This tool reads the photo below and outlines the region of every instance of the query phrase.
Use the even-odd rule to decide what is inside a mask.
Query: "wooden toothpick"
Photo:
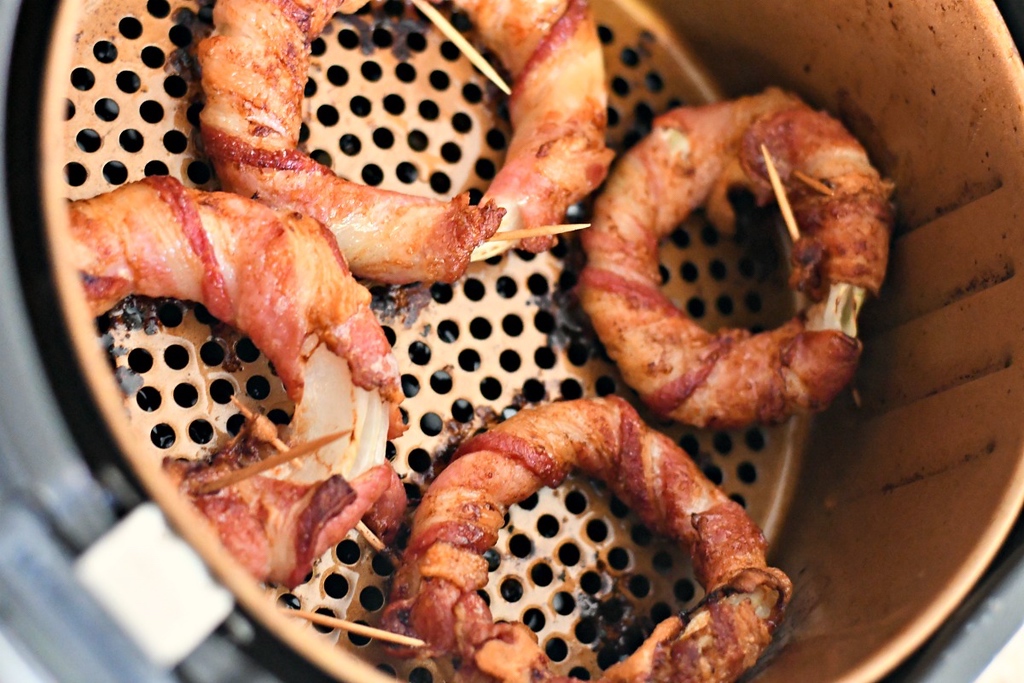
[[[468,59],[490,80],[507,95],[511,93],[511,89],[504,80],[465,37],[438,11],[426,0],[412,0],[412,4],[430,20],[440,32],[453,42]]]
[[[278,434],[278,428],[264,415],[252,412],[247,405],[237,398],[231,395],[231,401],[245,419],[252,423],[255,427],[254,431],[258,439],[265,441],[283,453],[288,450],[288,444],[281,440]]]
[[[351,433],[351,430],[345,430],[323,436],[291,449],[287,449],[248,466],[228,473],[218,479],[193,487],[191,492],[196,495],[203,495],[240,482],[262,472],[299,457],[305,456]]]
[[[505,251],[511,247],[501,244],[526,238],[550,235],[555,235],[590,228],[590,223],[584,224],[566,224],[534,227],[511,230],[496,233],[486,240],[484,244],[477,247],[470,259],[471,262],[484,261]]]
[[[770,181],[784,220],[791,237],[794,242],[800,239],[800,235],[799,230],[785,191],[783,184],[766,146],[763,143],[760,147],[765,162]]]
[[[542,236],[562,234],[582,230],[590,227],[591,223],[583,223],[579,224],[567,224],[540,226],[529,228],[525,228],[496,233],[486,240],[487,242],[506,241],[514,241],[527,238]]]
[[[864,289],[847,283],[832,283],[825,305],[820,329],[835,329],[851,337],[857,337],[857,316],[866,294]],[[800,237],[799,230],[781,179],[766,146],[763,143],[760,147],[772,187],[791,238],[795,243]],[[795,171],[793,175],[804,182],[812,181],[818,183],[815,179]],[[831,189],[821,185],[831,193]]]
[[[357,531],[361,534],[370,546],[374,548],[377,552],[386,552],[386,546],[380,538],[375,534],[360,520],[356,526]],[[257,421],[261,420],[265,420],[269,421],[265,416],[257,414],[252,411],[233,396],[231,400],[247,420]],[[282,455],[288,452],[288,446],[276,436],[269,441]],[[351,430],[340,434],[351,433]]]
[[[279,608],[279,612],[287,616],[300,618],[315,624],[332,627],[343,631],[403,646],[419,648],[427,644],[423,640],[393,633],[392,632],[313,612],[302,611],[289,608]]]
[[[365,523],[360,520],[356,525],[357,530],[374,550],[379,553],[385,553],[388,549],[381,539],[368,528]]]
[[[826,196],[834,196],[835,193],[833,189],[821,181],[799,170],[793,170],[792,175],[799,180],[813,189]]]

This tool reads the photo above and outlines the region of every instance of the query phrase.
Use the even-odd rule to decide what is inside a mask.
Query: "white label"
[[[75,577],[85,585],[136,642],[156,663],[169,668],[175,666],[206,638],[231,612],[233,601],[231,593],[213,579],[195,551],[168,527],[162,513],[154,503],[148,502],[139,506],[88,549],[75,563]]]

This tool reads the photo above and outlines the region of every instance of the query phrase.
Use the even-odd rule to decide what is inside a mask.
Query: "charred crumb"
[[[112,326],[109,314],[103,314],[96,317],[94,320],[97,335],[100,339],[101,343],[109,350],[109,346],[113,343],[110,337],[112,328]]]
[[[194,51],[199,42],[207,37],[213,32],[212,17],[212,3],[204,2],[199,8],[199,13],[189,8],[181,8],[173,16],[174,25],[187,30],[191,40],[183,45],[176,43],[179,47],[168,54],[165,70],[181,76],[189,83],[198,82],[199,68],[198,62]]]
[[[245,364],[239,357],[237,351],[237,343],[244,337],[235,327],[219,322],[211,326],[211,336],[224,342],[225,355],[221,365],[225,371],[234,373],[242,370]]]
[[[247,420],[242,426],[237,436],[233,438],[226,444],[218,448],[205,458],[200,459],[209,465],[218,465],[239,468],[250,465],[262,460],[276,451],[266,442],[259,438],[253,433],[255,422]]]
[[[482,424],[474,433],[474,435],[486,429],[488,429],[499,421],[499,416],[493,409],[488,406],[482,406],[475,409],[475,416]]]
[[[531,403],[520,391],[513,396],[508,408],[512,408],[517,412]],[[504,421],[499,416],[498,421]]]
[[[132,396],[143,387],[144,383],[142,377],[128,367],[117,367],[115,370],[115,378],[122,392],[126,396]]]
[[[213,0],[201,0],[197,12],[197,20],[210,26],[213,26]]]
[[[439,442],[431,455],[431,463],[428,470],[415,478],[427,485],[449,465],[455,453],[464,442],[501,422],[501,416],[489,406],[480,406],[474,409],[474,419],[466,423],[450,420],[445,423]]]
[[[423,491],[421,487],[413,481],[405,480],[403,484],[407,499],[408,507],[410,513],[418,506],[422,499]],[[404,545],[399,545],[399,549],[404,549]]]
[[[112,331],[108,328],[99,332],[99,341],[102,347],[110,357],[112,362],[118,357],[126,355],[130,352],[126,347],[116,344],[113,337]]]
[[[153,335],[158,333],[161,327],[158,311],[166,304],[174,300],[164,299],[154,299],[133,295],[129,295],[116,304],[112,309],[98,319],[98,328],[102,331],[108,331],[116,327],[122,329],[133,331],[143,330],[146,335]]]
[[[593,352],[603,349],[588,319],[582,310],[575,291],[558,291],[554,293],[535,298],[535,304],[553,318],[553,325],[551,331],[547,333],[547,344],[554,350],[562,351],[576,345],[581,345],[590,351],[591,355],[601,355]]]
[[[246,426],[237,438],[233,439],[226,445],[205,456],[194,459],[168,457],[163,459],[162,466],[165,470],[180,472],[183,486],[187,481],[190,487],[219,479],[225,472],[243,468],[264,459],[269,454],[270,446],[254,437]]]
[[[240,437],[235,439],[226,449],[217,453],[212,457],[215,463],[225,459],[236,462],[241,468],[264,459],[268,454],[269,446],[249,433],[249,423],[247,422]]]
[[[409,502],[409,510],[407,511],[406,518],[400,526],[395,538],[393,549],[400,551],[404,551],[408,544],[409,537],[411,536],[410,513],[418,504],[420,499],[416,498],[415,503],[411,499]],[[401,564],[398,557],[389,557],[384,558],[392,565],[393,569]],[[406,626],[409,623],[405,622]]]
[[[573,241],[566,246],[563,261],[563,269],[556,286],[551,288],[547,293],[532,296],[529,301],[548,316],[549,320],[541,330],[546,332],[548,345],[555,351],[565,350],[572,345],[581,345],[589,351],[600,349],[600,343],[586,315],[583,311],[575,290],[576,283],[585,263],[585,255],[577,242]]]
[[[438,474],[443,467],[447,465],[458,448],[463,442],[480,432],[490,427],[499,421],[498,415],[489,407],[484,406],[474,409],[474,419],[465,423],[453,419],[445,422],[440,443],[435,447],[430,470],[425,475],[429,480]]]
[[[625,589],[617,584],[609,595],[599,599],[582,592],[577,597],[581,621],[588,621],[599,636],[594,642],[590,649],[601,653],[601,657],[610,663],[617,662],[633,653],[653,631],[654,624],[651,618],[638,612],[632,600],[625,596]]]
[[[358,13],[349,15],[343,14],[339,17],[343,23],[347,25],[359,35],[359,47],[364,55],[371,55],[377,48],[373,41],[373,33],[375,29],[386,23],[392,23],[383,18],[369,23],[364,16]]]
[[[201,40],[207,37],[214,30],[213,21],[213,11],[215,0],[196,0],[195,9],[187,7],[180,8],[172,17],[173,24],[185,26],[192,32],[193,38],[192,43],[196,44]]]
[[[400,14],[394,15],[379,10],[368,13],[361,12],[349,15],[339,15],[340,20],[359,35],[359,47],[364,55],[371,55],[379,48],[374,39],[374,32],[380,29],[387,30],[393,37],[390,48],[393,55],[399,60],[407,60],[411,54],[408,38],[413,34],[421,34],[430,30],[430,22],[421,17],[411,4],[405,4]]]
[[[443,437],[440,442],[435,448],[432,457],[431,468],[423,475],[427,480],[431,480],[448,464],[462,442],[468,438],[472,430],[472,423],[460,423],[454,420],[450,420],[445,423]]]
[[[1000,270],[995,270],[985,273],[976,275],[967,283],[954,289],[946,299],[943,305],[949,305],[956,302],[965,297],[987,289],[1008,280],[1014,276],[1015,270],[1012,263],[1007,262]]]
[[[405,329],[411,328],[416,322],[420,313],[433,301],[431,294],[430,287],[421,283],[415,283],[410,285],[378,285],[370,288],[372,298],[371,307],[378,319],[382,322],[392,324],[400,320]]]

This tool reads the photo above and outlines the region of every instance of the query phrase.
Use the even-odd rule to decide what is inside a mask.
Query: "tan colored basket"
[[[985,5],[921,10],[869,1],[854,8],[841,3],[637,3],[632,0],[595,0],[610,89],[610,142],[620,150],[646,132],[654,115],[680,103],[699,103],[725,92],[753,91],[771,82],[791,87],[842,116],[897,185],[901,224],[883,300],[869,304],[863,324],[867,349],[858,381],[863,407],[844,394],[834,409],[812,421],[797,418],[782,426],[719,433],[661,424],[763,527],[797,588],[793,607],[765,680],[868,680],[895,664],[947,614],[990,558],[1020,504],[1021,374],[1013,362],[1021,340],[1014,267],[1022,244],[1015,221],[1022,164],[1019,143],[1020,66],[993,10]],[[571,294],[582,257],[570,240],[543,255],[517,254],[475,265],[459,284],[374,289],[375,307],[401,365],[410,430],[388,450],[414,501],[429,481],[434,463],[474,432],[533,403],[629,391],[602,353]],[[387,2],[373,13],[335,19],[313,47],[303,142],[308,152],[344,177],[427,197],[482,190],[502,160],[509,133],[498,94],[453,46],[400,3]],[[678,550],[651,536],[622,505],[588,482],[575,480],[513,508],[491,560],[488,596],[495,617],[527,621],[562,674],[593,678],[641,642],[657,621],[701,598],[687,561]],[[168,173],[195,187],[216,188],[196,130],[200,94],[191,49],[209,30],[209,7],[194,0],[91,0],[76,24],[69,64],[56,67],[67,114],[63,129],[63,183],[51,183],[54,197],[86,198],[147,175]],[[258,349],[198,308],[171,301],[132,300],[107,317],[106,339],[130,420],[125,424],[108,380],[96,388],[143,479],[178,523],[190,514],[159,481],[160,458],[206,454],[238,429],[240,417],[227,398],[237,394],[284,422],[293,409]],[[736,244],[696,217],[680,227],[662,250],[666,291],[706,326],[772,326],[790,316],[796,304],[768,240]],[[291,593],[269,588],[284,603],[373,624],[383,605],[391,567],[354,535],[320,558],[311,579]],[[396,662],[374,644],[319,627],[286,628],[280,617],[265,615],[285,639],[333,673],[354,681],[365,674],[347,652],[414,683],[448,678],[451,665],[426,661]],[[200,531],[185,531],[247,605],[270,604]],[[699,65],[680,38],[687,36],[705,62]]]

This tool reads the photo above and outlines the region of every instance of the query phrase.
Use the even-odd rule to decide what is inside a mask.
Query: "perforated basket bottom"
[[[582,257],[570,241],[543,255],[514,254],[474,266],[459,284],[374,289],[374,306],[401,364],[408,432],[387,448],[414,504],[431,478],[434,463],[450,454],[462,439],[528,406],[554,400],[615,393],[635,399],[596,343],[572,293]],[[496,95],[451,45],[398,3],[387,3],[379,13],[337,18],[315,46],[307,92],[306,149],[344,177],[431,197],[484,188],[503,158],[509,132]],[[523,620],[536,632],[559,673],[592,678],[638,646],[657,622],[700,598],[685,554],[651,535],[622,504],[588,481],[575,479],[514,506],[490,559],[491,579],[486,592],[496,619]],[[145,175],[168,173],[195,187],[216,187],[194,129],[200,105],[190,50],[208,30],[209,7],[184,0],[102,1],[87,7],[70,79],[66,141],[68,197],[89,197]],[[279,423],[287,423],[293,408],[265,359],[246,337],[211,318],[203,308],[177,302],[129,299],[100,321],[140,449],[151,457],[198,457],[214,451],[243,423],[231,396],[259,406]],[[695,217],[679,228],[662,250],[664,288],[683,308],[707,326],[771,327],[791,315],[794,300],[764,249],[738,244]],[[654,115],[700,92],[663,26],[638,26],[633,16],[613,1],[595,2],[611,87],[609,140],[619,150],[647,132]],[[803,421],[776,427],[718,433],[660,424],[772,536],[787,506],[791,473],[797,469]],[[320,558],[310,579],[291,593],[268,588],[283,604],[374,624],[383,606],[392,569],[354,534]],[[311,637],[351,649],[388,672],[417,683],[450,678],[449,662],[394,661],[375,642],[310,625]],[[575,207],[573,220],[586,216],[586,207]]]

